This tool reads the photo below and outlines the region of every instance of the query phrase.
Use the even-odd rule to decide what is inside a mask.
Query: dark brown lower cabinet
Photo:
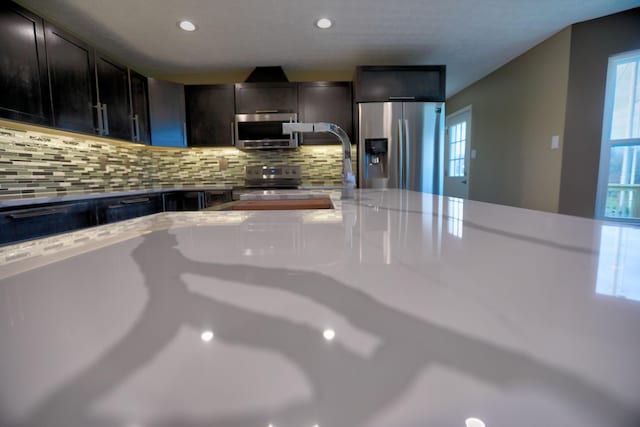
[[[0,213],[0,244],[4,244],[22,241],[89,227],[97,224],[95,204],[92,200],[79,202],[50,204],[10,209],[3,209]]]

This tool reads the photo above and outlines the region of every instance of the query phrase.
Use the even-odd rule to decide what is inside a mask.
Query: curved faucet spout
[[[355,178],[352,167],[351,141],[345,131],[339,126],[332,123],[319,122],[317,123],[283,123],[283,134],[290,134],[294,132],[306,133],[327,132],[336,136],[342,144],[343,158],[342,170],[343,198],[352,198],[355,185]]]

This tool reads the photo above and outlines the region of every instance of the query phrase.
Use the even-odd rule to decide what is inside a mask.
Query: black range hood
[[[246,78],[245,82],[253,83],[256,82],[274,82],[278,83],[283,82],[289,82],[289,81],[281,66],[267,66],[265,67],[255,67],[251,74]]]

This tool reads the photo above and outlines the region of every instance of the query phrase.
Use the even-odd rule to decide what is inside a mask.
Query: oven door
[[[244,149],[285,148],[297,148],[298,144],[298,134],[287,135],[282,132],[282,123],[297,122],[297,114],[293,113],[275,113],[273,114],[239,114],[235,116],[235,126],[236,148]]]

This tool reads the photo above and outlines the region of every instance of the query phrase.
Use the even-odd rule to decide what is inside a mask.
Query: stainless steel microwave
[[[297,122],[297,113],[260,113],[256,114],[235,114],[235,146],[239,149],[264,149],[287,148],[298,148],[298,136],[295,132],[290,135],[284,134],[282,128],[282,124],[286,122]]]

